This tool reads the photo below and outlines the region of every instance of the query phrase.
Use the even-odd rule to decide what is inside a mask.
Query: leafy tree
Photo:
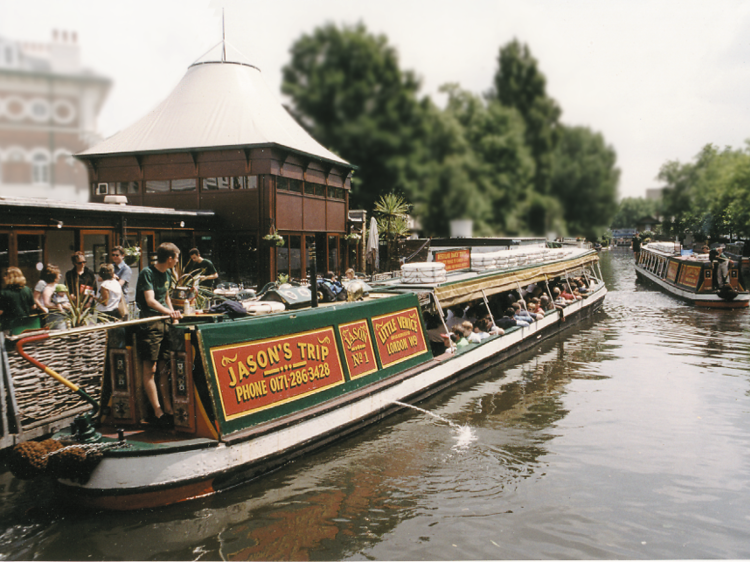
[[[638,221],[648,216],[654,216],[657,212],[657,205],[655,201],[643,198],[636,198],[630,197],[624,199],[620,202],[614,217],[611,222],[611,229],[617,229],[636,228]]]
[[[494,89],[488,93],[488,97],[496,99],[505,106],[517,109],[526,124],[525,138],[536,164],[534,183],[536,191],[543,195],[549,195],[551,186],[553,151],[557,142],[557,131],[561,110],[555,101],[546,95],[546,79],[539,69],[537,61],[531,54],[529,47],[515,39],[500,49],[498,57],[498,69],[494,77]]]
[[[664,195],[664,212],[667,218],[663,226],[668,234],[680,236],[689,231],[701,237],[716,239],[732,235],[746,237],[750,234],[750,149],[736,150],[727,147],[723,151],[708,143],[695,158],[694,162],[683,164],[674,160],[663,164],[658,177],[668,185]]]
[[[416,211],[426,231],[431,234],[448,235],[450,219],[472,219],[477,235],[491,235],[501,233],[514,233],[526,227],[525,222],[519,220],[519,208],[530,192],[534,166],[530,153],[524,142],[524,125],[517,111],[503,106],[495,100],[485,101],[480,97],[463,90],[453,83],[440,89],[449,95],[446,110],[430,112],[430,126],[427,143],[429,164],[423,174],[423,188],[419,194],[415,194]]]
[[[591,240],[595,240],[606,230],[617,209],[617,190],[620,172],[615,166],[616,154],[612,146],[607,146],[601,134],[592,132],[588,127],[574,127],[560,126],[559,131],[560,138],[554,153],[552,172],[552,194],[559,199],[562,205],[568,232],[575,235],[581,235]]]
[[[351,189],[350,206],[370,209],[381,194],[394,191],[404,192],[408,182],[404,171],[423,126],[424,110],[417,98],[419,83],[412,72],[404,72],[399,68],[398,55],[383,35],[371,35],[362,23],[355,26],[338,27],[332,23],[317,28],[309,35],[304,35],[291,46],[291,60],[283,69],[282,92],[291,98],[293,114],[319,142],[360,168]]]

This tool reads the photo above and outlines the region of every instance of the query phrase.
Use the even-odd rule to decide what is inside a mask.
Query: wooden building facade
[[[199,235],[197,247],[211,255],[223,279],[260,287],[284,274],[295,281],[308,276],[312,259],[316,261],[318,271],[342,272],[349,264],[343,236],[347,233],[348,197],[353,166],[321,146],[291,117],[265,86],[258,69],[250,64],[215,61],[194,64],[177,87],[157,109],[126,130],[76,156],[86,164],[91,182],[91,201],[98,202],[109,196],[126,196],[129,204],[185,210],[212,211],[216,217],[215,229],[205,239]],[[262,237],[278,233],[285,241],[280,247]]]
[[[90,269],[97,271],[100,264],[111,262],[110,253],[114,245],[137,246],[142,249],[141,259],[132,265],[135,277],[141,268],[147,266],[149,256],[160,243],[169,241],[188,248],[199,243],[202,238],[212,235],[215,225],[215,215],[209,211],[194,211],[98,203],[77,203],[45,199],[0,197],[0,272],[11,266],[19,267],[32,287],[37,283],[43,265],[49,263],[58,266],[63,273],[72,268],[71,253],[78,251],[84,252]]]

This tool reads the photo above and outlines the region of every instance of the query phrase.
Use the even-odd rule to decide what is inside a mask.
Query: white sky
[[[442,104],[436,93],[439,86],[450,81],[478,94],[490,88],[499,48],[514,38],[528,44],[547,80],[547,93],[561,105],[565,125],[585,125],[602,134],[616,150],[621,174],[620,197],[643,197],[647,188],[659,185],[655,178],[661,165],[669,160],[690,161],[706,143],[741,148],[750,136],[750,1],[731,0],[696,1],[690,0],[512,0],[374,0],[124,0],[0,0],[0,34],[11,39],[49,42],[53,28],[78,32],[84,66],[113,79],[113,87],[99,117],[99,131],[106,137],[133,123],[166,97],[192,63],[221,40],[221,6],[225,7],[227,41],[259,67],[272,89],[279,92],[282,66],[288,62],[290,45],[300,36],[329,21],[339,24],[363,22],[371,33],[383,33],[400,54],[401,69],[413,69],[423,82],[422,92]]]

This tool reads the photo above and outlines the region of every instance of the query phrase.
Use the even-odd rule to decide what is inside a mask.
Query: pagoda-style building
[[[319,144],[287,112],[266,85],[257,66],[239,62],[205,60],[194,63],[174,90],[157,108],[130,127],[76,156],[87,165],[91,184],[91,202],[102,202],[106,196],[126,196],[128,204],[184,210],[213,210],[219,226],[207,232],[194,232],[177,242],[184,254],[194,244],[217,265],[222,279],[260,286],[284,273],[294,280],[307,277],[312,257],[316,256],[317,270],[341,272],[347,265],[345,244],[351,171],[354,167]],[[282,247],[262,237],[277,232],[284,240]]]

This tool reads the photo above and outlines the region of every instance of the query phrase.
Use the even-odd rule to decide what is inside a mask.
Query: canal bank
[[[600,256],[609,291],[603,310],[593,319],[505,363],[445,391],[418,406],[470,429],[472,440],[441,420],[409,410],[300,462],[291,463],[264,479],[197,502],[137,513],[79,514],[50,502],[47,485],[16,482],[4,468],[0,474],[0,551],[6,559],[285,559],[344,559],[747,558],[750,554],[746,539],[750,444],[750,378],[747,337],[750,321],[746,311],[699,310],[636,282],[630,250],[617,249]]]

